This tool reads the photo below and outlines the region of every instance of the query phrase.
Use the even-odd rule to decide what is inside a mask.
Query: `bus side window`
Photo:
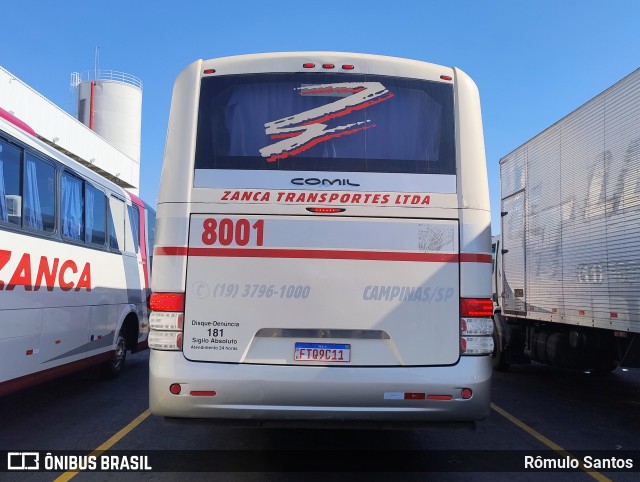
[[[128,218],[129,222],[127,225],[127,233],[125,247],[125,251],[133,253],[138,253],[139,249],[140,227],[140,217],[138,207],[134,205],[134,206],[127,205]]]
[[[106,239],[106,197],[104,193],[91,185],[86,184],[86,243],[98,246],[104,246]]]
[[[64,238],[76,241],[84,241],[84,196],[83,181],[67,172],[62,172],[62,179],[61,213],[62,223],[62,236]]]
[[[26,152],[25,157],[23,220],[23,226],[45,232],[52,233],[55,227],[55,170],[54,166],[41,160]]]
[[[124,229],[124,211],[125,203],[122,201],[114,197],[110,197],[109,202],[109,228],[110,238],[109,245],[111,250],[118,251],[122,250],[124,247],[124,240],[125,236]]]
[[[21,226],[22,210],[21,175],[21,150],[1,140],[0,141],[0,222],[10,223]]]

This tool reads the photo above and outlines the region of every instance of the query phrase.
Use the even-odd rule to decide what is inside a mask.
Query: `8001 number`
[[[205,245],[210,245],[219,244],[223,246],[235,245],[240,246],[246,246],[255,239],[255,246],[262,246],[264,241],[264,220],[260,219],[256,221],[252,225],[248,219],[241,219],[235,220],[228,218],[224,218],[220,220],[213,218],[206,218],[203,223],[203,227],[202,240]]]

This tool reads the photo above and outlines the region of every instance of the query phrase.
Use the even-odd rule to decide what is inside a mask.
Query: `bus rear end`
[[[355,421],[381,423],[466,422],[482,419],[488,411],[491,373],[492,332],[491,267],[488,192],[478,96],[474,83],[460,70],[413,61],[366,55],[327,53],[253,55],[195,62],[179,76],[174,91],[158,207],[151,322],[150,398],[152,413],[169,417],[232,419],[260,423],[280,421]]]

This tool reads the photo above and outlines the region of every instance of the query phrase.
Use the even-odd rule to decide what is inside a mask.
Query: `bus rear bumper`
[[[245,421],[247,426],[270,426],[268,422],[288,422],[292,426],[301,421],[401,422],[471,422],[484,419],[489,411],[492,369],[490,357],[461,357],[457,365],[440,367],[336,367],[195,363],[186,360],[181,352],[159,352],[151,349],[150,364],[150,409],[153,414],[173,418],[192,418]],[[180,384],[180,394],[172,394],[169,387],[174,384]],[[463,398],[463,389],[470,389],[472,394],[468,399]]]

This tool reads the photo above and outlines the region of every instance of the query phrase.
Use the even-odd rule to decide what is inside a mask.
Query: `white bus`
[[[490,401],[492,333],[490,210],[479,97],[475,83],[461,70],[417,61],[363,54],[307,52],[248,55],[194,62],[178,76],[173,93],[159,197],[150,323],[150,405],[152,414],[263,426],[284,423],[388,424],[477,421],[486,416]]]
[[[0,396],[37,383],[98,364],[107,378],[117,375],[123,367],[127,350],[135,351],[146,347],[149,328],[147,303],[150,292],[150,257],[154,234],[155,212],[138,198],[38,139],[33,129],[6,111],[0,108]]]

